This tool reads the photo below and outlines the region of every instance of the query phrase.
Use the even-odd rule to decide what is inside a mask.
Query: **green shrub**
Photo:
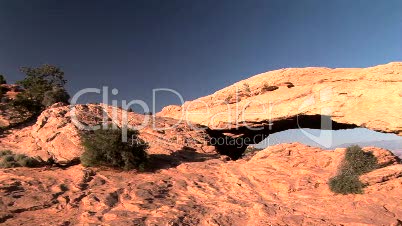
[[[329,180],[329,185],[332,191],[336,193],[343,194],[358,194],[362,193],[363,184],[359,181],[359,179],[357,175],[345,174],[341,174],[334,177]]]
[[[19,93],[13,101],[14,108],[22,113],[29,112],[34,115],[39,115],[47,107],[55,103],[60,102],[68,104],[69,96],[65,88],[66,82],[67,82],[64,78],[64,73],[59,67],[44,64],[43,66],[37,68],[23,67],[20,71],[27,75],[23,80],[17,82],[23,89],[23,91]]]
[[[120,168],[126,170],[136,169],[143,170],[145,168],[148,158],[146,151],[149,145],[139,138],[138,137],[138,132],[134,130],[128,130],[127,133],[128,142],[122,142],[122,133],[121,129],[107,128],[109,129],[103,129],[97,130],[90,134],[83,137],[84,152],[81,157],[81,163],[85,166],[104,166]]]
[[[13,155],[15,156],[13,157],[15,161],[19,161],[27,157],[28,156],[26,156],[22,154],[15,154],[17,155]]]
[[[272,86],[267,83],[264,83],[262,88],[261,89],[262,93],[263,92],[273,91],[279,88],[278,86]]]
[[[3,159],[0,161],[0,168],[11,168],[18,167],[17,163],[12,161],[7,161]]]
[[[286,88],[290,88],[294,87],[294,84],[290,82],[285,82],[284,84],[288,87]]]
[[[5,96],[3,95],[6,94],[8,89],[2,86],[0,86],[0,97],[1,97]]]
[[[3,161],[8,162],[13,162],[14,160],[14,155],[5,155],[2,157]]]
[[[0,168],[4,168],[23,167],[38,167],[43,165],[42,162],[34,158],[21,154],[13,154],[11,151],[7,150],[3,150],[5,151],[0,151]]]
[[[5,155],[10,155],[13,153],[9,150],[4,150],[0,151],[0,157],[4,156]]]
[[[345,158],[344,163],[342,166],[341,171],[346,172],[350,172],[354,174],[360,175],[371,171],[377,168],[377,160],[375,156],[370,152],[364,152],[359,146],[355,145],[348,147],[345,154]]]
[[[37,159],[28,157],[24,157],[26,158],[22,158],[18,160],[17,161],[18,164],[23,167],[36,167],[41,166],[41,164]]]
[[[0,75],[0,84],[6,84],[7,83],[4,77],[4,75]]]
[[[248,83],[244,83],[243,85],[244,89],[245,92],[250,93],[251,91],[251,90]]]
[[[69,190],[68,186],[65,184],[60,184],[59,187],[62,192],[65,192]]]
[[[343,194],[357,194],[362,193],[364,185],[359,181],[359,176],[363,174],[371,171],[377,168],[378,166],[376,157],[370,152],[364,152],[358,145],[354,145],[347,148],[346,151],[345,156],[342,162],[337,175],[329,180],[329,186],[331,190],[336,193]]]
[[[229,104],[233,97],[230,93],[225,99],[224,102],[225,104]]]

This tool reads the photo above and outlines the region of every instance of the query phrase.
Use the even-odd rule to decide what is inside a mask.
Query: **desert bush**
[[[294,87],[294,84],[290,82],[285,82],[284,84],[288,87],[286,88],[290,88]]]
[[[68,186],[65,184],[60,184],[59,187],[62,192],[65,192],[69,190]]]
[[[229,104],[230,102],[233,97],[234,96],[230,94],[225,98],[224,103]]]
[[[5,79],[4,75],[0,75],[0,84],[6,84],[7,83]]]
[[[7,89],[6,87],[0,86],[0,97],[1,97],[5,94],[6,94],[8,90]]]
[[[48,107],[56,103],[60,102],[64,103],[68,103],[69,95],[64,88],[56,87],[52,87],[52,90],[47,91],[45,92],[43,100],[41,104],[46,107]]]
[[[272,91],[273,91],[279,88],[278,86],[274,86],[267,84],[269,83],[264,83],[262,89],[261,87],[261,91],[265,92]]]
[[[37,159],[25,156],[27,157],[23,158],[22,158],[18,160],[17,161],[18,164],[23,167],[37,167],[42,165]]]
[[[103,129],[97,130],[92,133],[83,136],[83,141],[84,151],[81,157],[81,163],[85,166],[104,166],[120,168],[126,170],[136,169],[143,170],[147,164],[148,156],[146,152],[148,148],[148,144],[138,137],[138,131],[132,130],[128,130],[127,135],[128,139],[127,143],[122,141],[122,133],[121,129],[115,129],[110,127],[107,129]]]
[[[333,192],[346,195],[347,194],[358,194],[362,193],[363,185],[359,180],[359,179],[358,175],[348,174],[341,174],[334,177],[329,180],[329,185],[331,189]]]
[[[378,166],[376,157],[370,152],[364,152],[359,146],[355,145],[354,145],[347,148],[344,159],[344,163],[341,167],[341,171],[355,174],[360,175],[371,171],[377,168]]]
[[[244,83],[243,86],[245,92],[250,93],[251,91],[251,90],[248,83]]]
[[[43,165],[42,162],[34,158],[21,154],[15,154],[8,150],[3,150],[5,151],[0,151],[0,168],[4,168],[21,167],[38,167]]]
[[[4,156],[5,155],[10,155],[13,153],[9,150],[4,150],[0,151],[0,157]]]
[[[349,146],[346,150],[345,156],[341,164],[337,175],[329,180],[329,186],[332,191],[336,193],[345,194],[355,194],[362,193],[363,185],[359,180],[359,176],[363,174],[371,171],[377,168],[378,166],[376,157],[370,152],[364,152],[358,145]]]

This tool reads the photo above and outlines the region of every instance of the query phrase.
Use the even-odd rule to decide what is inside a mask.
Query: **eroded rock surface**
[[[162,169],[152,173],[138,173],[99,169],[86,169],[78,165],[66,169],[52,168],[29,169],[25,168],[0,170],[0,221],[6,225],[40,225],[44,223],[54,225],[220,225],[351,225],[397,225],[402,219],[400,187],[402,186],[401,165],[387,156],[392,156],[390,152],[377,149],[374,153],[381,162],[387,162],[387,166],[362,176],[363,181],[369,181],[362,195],[338,195],[331,192],[327,184],[329,178],[335,174],[345,150],[326,151],[295,143],[273,146],[241,160],[227,161],[216,159],[201,162],[183,163],[176,167]]]
[[[183,122],[173,119],[143,115],[131,112],[124,111],[119,108],[101,104],[78,105],[74,106],[75,111],[71,111],[72,106],[67,106],[60,104],[55,104],[41,114],[34,125],[21,128],[17,128],[7,131],[0,139],[0,150],[11,150],[17,153],[22,153],[33,157],[37,156],[46,161],[50,158],[54,159],[58,163],[67,164],[78,159],[83,151],[81,144],[80,134],[85,133],[85,126],[93,126],[98,125],[105,121],[108,122],[113,122],[120,126],[122,125],[123,111],[127,116],[127,123],[132,126],[144,125],[140,130],[140,137],[150,144],[149,153],[159,157],[170,156],[174,153],[175,158],[186,157],[189,153],[193,157],[204,157],[201,155],[210,156],[214,156],[216,153],[214,147],[207,145],[208,135],[203,127],[195,125],[190,126]]]
[[[266,72],[238,82],[212,94],[186,103],[182,106],[168,106],[157,115],[179,119],[184,117],[193,122],[205,125],[211,128],[224,129],[232,129],[244,125],[254,127],[267,126],[272,122],[274,126],[282,121],[301,115],[313,116],[318,115],[330,115],[333,121],[374,130],[402,135],[402,117],[400,113],[402,106],[402,63],[398,62],[367,68],[289,68]],[[304,123],[308,124],[308,117]],[[308,125],[319,127],[321,125]]]

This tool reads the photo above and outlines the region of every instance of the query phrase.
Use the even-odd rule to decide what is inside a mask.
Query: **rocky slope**
[[[6,132],[0,139],[0,150],[11,150],[16,153],[22,153],[34,157],[39,157],[46,161],[51,158],[59,164],[69,164],[76,161],[83,151],[81,144],[80,134],[86,133],[82,126],[95,126],[105,121],[114,123],[121,126],[122,122],[123,112],[127,115],[128,124],[132,126],[137,126],[144,123],[144,127],[140,129],[140,137],[147,141],[150,145],[149,153],[161,158],[171,158],[172,161],[182,158],[206,158],[216,156],[215,148],[207,145],[208,135],[203,127],[195,125],[190,127],[185,123],[173,119],[158,117],[153,118],[148,116],[131,112],[126,112],[119,108],[101,104],[77,105],[73,107],[76,117],[72,117],[72,106],[65,106],[61,104],[55,104],[40,115],[35,124],[21,128],[15,128]],[[148,121],[143,118],[149,117]],[[175,158],[170,157],[173,153]],[[74,119],[79,123],[74,123]]]
[[[46,168],[32,169],[24,168],[0,170],[0,221],[5,225],[196,225],[357,225],[400,225],[402,221],[402,214],[400,189],[402,185],[402,166],[390,152],[380,149],[365,149],[373,152],[384,167],[362,176],[361,180],[367,185],[362,195],[338,195],[331,193],[326,182],[334,175],[344,153],[344,149],[326,151],[295,143],[274,146],[237,161],[227,161],[219,159],[213,159],[202,162],[185,162],[176,167],[160,169],[155,172],[137,174],[104,169],[84,168],[79,165],[65,169],[55,168]]]
[[[402,106],[402,61],[368,68],[287,68],[263,73],[238,82],[215,93],[186,103],[182,106],[167,106],[157,115],[179,119],[185,117],[190,121],[205,125],[211,128],[232,129],[244,125],[255,127],[279,124],[287,119],[292,119],[298,115],[312,116],[317,115],[329,115],[334,122],[402,135],[402,117],[400,113]],[[319,127],[316,122],[308,122],[312,118],[305,117],[298,123],[305,123],[312,127]]]

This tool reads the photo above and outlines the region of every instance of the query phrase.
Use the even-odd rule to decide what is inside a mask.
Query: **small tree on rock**
[[[14,106],[18,107],[22,111],[29,112],[36,115],[43,111],[47,107],[55,103],[59,102],[68,103],[69,96],[65,88],[66,81],[64,78],[64,72],[59,68],[55,66],[45,64],[43,66],[36,68],[22,67],[21,71],[26,74],[26,78],[16,83],[20,85],[24,88],[24,91],[17,95],[16,99],[14,101]]]
[[[0,73],[0,84],[6,84],[7,83],[5,79],[4,75],[1,75]]]

